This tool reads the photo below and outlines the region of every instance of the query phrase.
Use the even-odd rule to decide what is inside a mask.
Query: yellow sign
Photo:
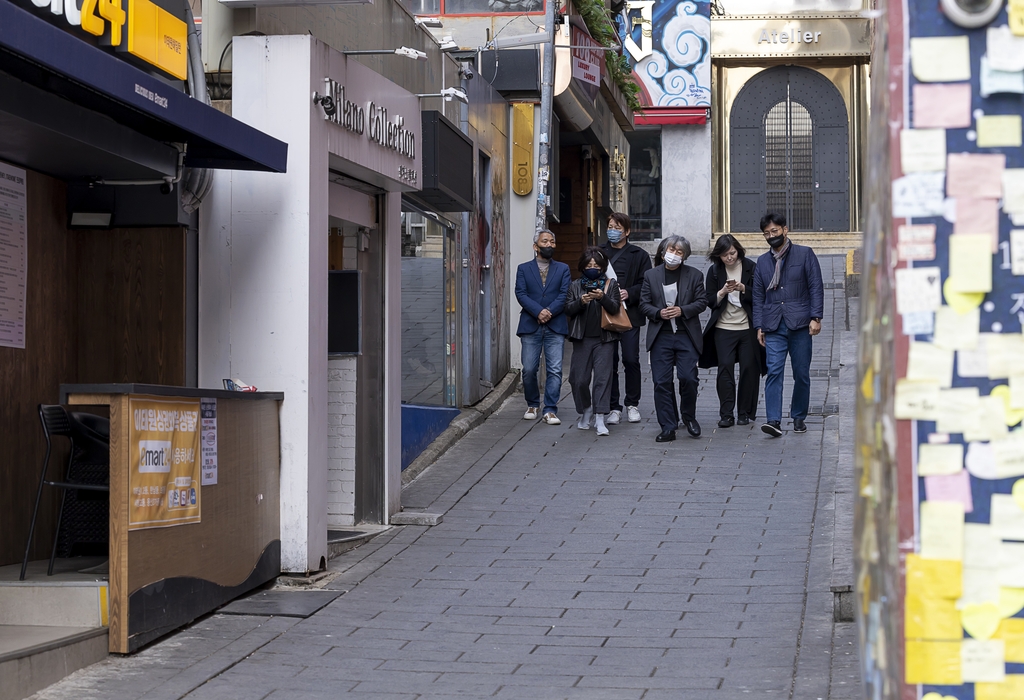
[[[513,163],[514,171],[512,180],[513,190],[517,195],[524,196],[530,193],[533,188],[533,147],[534,125],[534,105],[530,103],[514,103],[513,108]]]
[[[199,401],[168,400],[130,398],[130,426],[129,433],[130,467],[129,486],[130,490],[129,531],[200,522],[201,505],[199,448],[200,444]]]

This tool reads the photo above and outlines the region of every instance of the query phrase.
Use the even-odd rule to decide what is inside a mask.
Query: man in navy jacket
[[[759,343],[766,348],[768,372],[765,383],[766,423],[761,430],[772,437],[781,436],[782,404],[785,361],[789,354],[794,378],[794,385],[790,413],[795,433],[804,433],[809,402],[812,338],[820,332],[823,313],[823,282],[819,263],[812,249],[792,243],[789,239],[786,218],[780,214],[770,212],[761,219],[760,227],[772,250],[760,256],[755,266],[753,294],[753,325],[757,330]]]
[[[540,412],[540,395],[538,377],[541,350],[544,350],[546,378],[543,411],[543,419],[546,424],[559,425],[557,406],[560,396],[562,377],[561,370],[565,337],[568,332],[568,324],[564,312],[565,301],[571,278],[568,265],[551,259],[556,245],[554,233],[543,229],[534,236],[535,259],[518,266],[514,293],[522,308],[517,333],[522,342],[523,386],[528,407],[523,419],[536,421]]]

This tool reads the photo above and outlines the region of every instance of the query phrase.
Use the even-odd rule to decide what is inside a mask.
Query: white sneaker
[[[609,425],[616,425],[620,423],[621,412],[617,410],[613,410],[607,415],[606,422]]]
[[[605,424],[605,416],[599,414],[594,417],[595,418],[596,434],[599,436],[606,436],[610,434],[608,429]]]
[[[549,425],[561,425],[561,422],[557,415],[551,412],[544,414],[543,419],[544,422]]]
[[[591,422],[593,413],[591,408],[588,408],[580,417],[577,424],[577,429],[582,430],[589,430],[591,426]]]
[[[637,423],[641,421],[641,415],[637,407],[633,406],[627,406],[626,409],[627,415],[627,419],[629,423]]]
[[[523,417],[526,420],[536,420],[539,416],[539,407],[528,407]]]

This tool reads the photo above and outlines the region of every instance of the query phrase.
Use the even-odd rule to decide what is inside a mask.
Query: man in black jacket
[[[622,302],[626,305],[627,313],[633,328],[621,334],[621,338],[615,345],[611,394],[611,410],[607,419],[608,424],[620,423],[621,414],[624,409],[629,423],[640,423],[641,417],[638,408],[641,395],[640,340],[640,331],[646,320],[639,307],[640,293],[646,271],[652,268],[650,256],[645,250],[629,243],[630,219],[626,214],[615,212],[609,218],[607,231],[608,243],[601,246],[609,260],[617,278]],[[624,407],[620,397],[618,365],[620,345],[625,378]]]

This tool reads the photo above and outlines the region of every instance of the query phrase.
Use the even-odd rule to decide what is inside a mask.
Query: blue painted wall
[[[454,408],[421,406],[402,404],[402,470],[406,469],[426,448],[429,444],[447,428],[453,419],[459,415],[460,410]]]

